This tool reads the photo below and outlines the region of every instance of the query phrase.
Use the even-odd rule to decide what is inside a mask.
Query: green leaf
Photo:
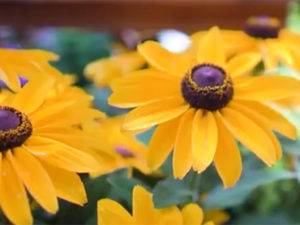
[[[297,139],[296,141],[287,139],[288,138],[280,138],[280,142],[282,146],[282,148],[284,152],[299,156],[300,156],[300,140]]]
[[[235,187],[228,189],[224,189],[220,186],[216,187],[209,195],[203,205],[208,208],[223,208],[230,207],[238,205],[242,203],[246,200],[253,190],[265,184],[276,181],[286,179],[293,179],[297,177],[296,173],[285,170],[281,171],[272,172],[268,170],[259,170],[255,171],[248,171],[241,179]]]
[[[93,103],[95,108],[97,108],[104,112],[108,115],[110,116],[114,116],[126,113],[129,110],[125,109],[121,109],[116,107],[114,107],[108,104],[108,100],[107,100],[111,93],[111,89],[106,87],[104,88],[98,88],[93,85],[87,85],[89,86],[85,86],[85,88],[89,94],[93,95],[94,99]]]
[[[286,225],[288,224],[291,225],[296,223],[291,223],[291,221],[289,221],[283,213],[275,213],[277,214],[266,216],[267,215],[252,214],[244,215],[238,218],[231,222],[232,225],[251,224],[264,224],[281,225],[285,224]]]
[[[168,177],[167,179],[160,182],[156,185],[153,191],[153,200],[155,208],[163,208],[172,206],[177,205],[184,205],[193,201],[196,201],[198,197],[198,194],[196,190],[191,190],[190,186],[184,181],[186,180],[181,180],[173,179],[172,177]]]
[[[123,170],[125,171],[121,171],[118,173],[114,173],[110,175],[107,179],[108,182],[118,194],[118,195],[128,203],[131,205],[132,197],[132,191],[135,185],[139,185],[143,186],[147,189],[144,184],[140,181],[136,179],[132,178],[128,178],[127,171],[128,170]]]

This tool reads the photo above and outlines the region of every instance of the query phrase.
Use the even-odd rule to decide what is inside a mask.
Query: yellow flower
[[[215,225],[219,225],[223,224],[229,220],[230,218],[229,214],[222,210],[218,209],[212,209],[204,212],[204,216],[206,221],[213,221]]]
[[[34,50],[4,49],[0,49],[0,78],[8,87],[14,91],[20,90],[22,81],[21,79],[30,80],[42,77],[43,76],[50,76],[50,75],[56,79],[59,78],[59,72],[54,68],[50,65],[48,61],[55,60],[59,57],[53,53],[42,50]]]
[[[117,78],[121,77],[125,74],[132,71],[140,68],[145,65],[145,61],[143,57],[139,53],[132,51],[128,51],[114,56],[94,61],[87,65],[84,71],[86,77],[90,79],[99,87],[106,86],[110,86],[112,81]]]
[[[300,35],[286,29],[280,29],[280,21],[275,18],[264,16],[259,16],[257,17],[250,17],[247,21],[245,29],[245,32],[237,31],[223,30],[222,33],[228,56],[237,53],[253,52],[254,51],[260,53],[266,69],[271,70],[276,69],[280,61],[282,63],[293,69],[300,73]],[[190,37],[195,41],[196,41],[202,38],[204,32],[199,32]]]
[[[91,97],[74,87],[65,88],[49,95],[53,80],[43,80],[43,82],[30,81],[16,94],[5,91],[0,94],[0,163],[1,167],[0,186],[0,204],[5,216],[15,224],[32,224],[32,218],[28,199],[25,188],[37,202],[46,210],[51,213],[55,213],[58,209],[57,197],[81,205],[87,201],[84,187],[76,172],[90,172],[98,169],[99,165],[89,152],[101,147],[101,141],[89,135],[78,128],[82,122],[84,118],[91,119],[102,114],[90,108]]]
[[[152,194],[147,191],[141,186],[135,186],[133,190],[132,205],[132,216],[118,203],[112,200],[108,199],[103,199],[98,201],[98,225],[114,225],[118,224],[127,225],[142,225],[140,224],[147,225],[145,224],[165,225],[169,224],[176,225],[190,225],[194,224],[201,225],[203,221],[203,211],[197,204],[191,203],[187,205],[181,210],[174,206],[166,208],[160,209],[155,209],[152,200]],[[209,221],[203,225],[213,225],[213,222]]]
[[[214,27],[203,38],[197,50],[197,57],[193,59],[169,52],[161,47],[158,43],[151,41],[139,45],[138,50],[153,68],[137,71],[117,81],[112,85],[113,93],[109,100],[111,104],[120,107],[138,107],[128,113],[123,127],[128,130],[145,129],[158,125],[151,139],[147,153],[148,165],[153,169],[158,168],[165,160],[174,146],[173,165],[173,173],[176,178],[183,178],[191,167],[200,173],[206,169],[213,161],[225,187],[232,187],[240,177],[242,166],[240,153],[235,138],[253,152],[264,162],[271,167],[282,155],[280,144],[271,130],[274,130],[290,138],[295,139],[297,134],[294,126],[280,114],[266,105],[267,101],[285,98],[299,94],[300,88],[300,82],[290,77],[278,76],[261,76],[253,77],[243,76],[253,68],[259,61],[259,55],[255,53],[246,53],[235,56],[226,63],[223,45],[219,29]]]
[[[101,163],[102,166],[96,171],[90,172],[91,177],[94,177],[109,173],[122,168],[128,168],[131,170],[135,168],[146,174],[150,173],[150,170],[147,165],[146,160],[146,147],[135,138],[135,134],[132,132],[126,132],[120,128],[124,120],[124,116],[117,116],[119,117],[107,118],[100,118],[96,120],[96,122],[85,123],[84,128],[87,131],[91,131],[96,137],[100,139],[108,145],[107,149],[110,149],[110,154],[104,154],[103,151],[99,151],[95,156]]]

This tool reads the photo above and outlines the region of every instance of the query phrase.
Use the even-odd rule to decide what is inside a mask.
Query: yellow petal
[[[246,107],[253,109],[262,116],[267,126],[285,136],[291,139],[296,139],[297,135],[297,130],[295,126],[291,122],[278,112],[277,112],[270,107],[261,103],[255,101],[243,100],[235,100],[235,102]]]
[[[170,207],[157,210],[157,219],[155,222],[155,224],[164,225],[183,225],[183,219],[180,210],[175,206],[171,207]]]
[[[192,165],[192,145],[191,141],[192,129],[192,124],[195,112],[194,109],[190,109],[185,113],[184,114],[181,118],[178,130],[176,137],[175,144],[173,159],[173,174],[175,178],[177,178],[181,179],[187,174],[190,169]]]
[[[206,222],[202,225],[214,225],[216,224],[212,221],[207,221],[209,222]]]
[[[276,150],[274,146],[272,141],[262,128],[261,128],[255,123],[250,119],[245,116],[241,113],[235,110],[228,108],[223,109],[221,114],[224,122],[227,127],[240,142],[244,145],[250,150],[254,152],[257,156],[269,166],[273,164],[277,161],[276,158]]]
[[[158,125],[158,126],[153,134],[151,139],[149,145],[147,152],[147,162],[149,166],[150,167],[154,170],[160,167],[166,159],[171,151],[174,145],[177,132],[179,123],[179,117],[174,119],[166,122]]]
[[[104,58],[106,59],[101,59],[90,63],[87,66],[84,70],[84,74],[85,74],[87,78],[92,79],[95,84],[100,87],[110,85],[113,81],[113,80],[118,78],[122,76],[123,75],[120,66],[109,58]]]
[[[41,143],[45,143],[41,147],[40,153],[44,151],[42,148],[44,146],[46,152],[43,154],[36,154],[39,159],[44,160],[49,163],[53,165],[69,171],[78,172],[87,172],[96,171],[99,166],[96,160],[89,154],[84,152],[65,144],[55,140],[48,138],[35,136],[30,139],[38,139]],[[38,150],[31,150],[31,146],[27,146],[28,150],[34,154]],[[48,146],[51,147],[52,154],[47,154]]]
[[[213,115],[211,111],[204,112],[198,109],[193,120],[192,129],[192,146],[193,166],[197,171],[199,173],[203,171],[210,165],[213,160],[215,153],[217,145],[218,139],[218,132],[215,120]]]
[[[10,89],[16,92],[20,90],[21,87],[18,75],[13,71],[11,70],[10,66],[5,65],[7,64],[2,63],[0,66],[0,77],[6,84]]]
[[[170,99],[166,99],[156,102],[141,106],[129,112],[126,117],[124,124],[124,128],[130,130],[136,130],[140,129],[149,128],[155,125],[172,119],[177,117],[183,113],[187,110],[189,106],[181,99],[175,98]]]
[[[21,181],[7,158],[4,158],[2,161],[1,181],[0,194],[1,203],[1,207],[5,215],[12,223],[22,225],[31,225],[33,221],[28,200],[25,189]]]
[[[115,81],[112,86],[113,92],[109,99],[109,103],[115,106],[122,107],[133,107],[145,104],[174,96],[181,96],[180,87],[181,81],[180,79],[176,79],[172,76],[167,75],[163,72],[157,70],[151,69],[147,69],[134,72],[130,73],[129,75],[122,79]]]
[[[233,136],[224,125],[222,120],[220,117],[219,113],[215,113],[218,126],[218,144],[217,149],[215,155],[214,161],[217,171],[223,182],[224,188],[228,188],[234,186],[239,179],[242,171],[242,161],[238,146],[235,141]]]
[[[275,70],[277,66],[279,61],[275,54],[272,50],[271,45],[270,47],[270,42],[263,40],[259,40],[258,43],[259,43],[258,46],[262,55],[263,60],[264,64],[266,70]]]
[[[149,68],[140,70],[136,71],[133,71],[129,73],[124,77],[120,79],[115,80],[112,85],[113,90],[116,90],[125,86],[133,86],[137,84],[138,83],[144,86],[151,82],[160,83],[165,83],[174,84],[178,83],[180,84],[182,78],[181,77],[173,76],[163,71],[158,70],[154,68]]]
[[[296,33],[288,29],[284,29],[284,28],[280,30],[279,37],[281,41],[285,41],[285,43],[292,43],[292,44],[300,46],[300,38],[299,34]]]
[[[225,211],[220,209],[210,209],[205,211],[205,219],[206,221],[210,221],[214,223],[216,225],[222,225],[226,223],[230,219],[230,215]]]
[[[234,93],[236,98],[240,98],[245,99],[261,101],[269,101],[274,100],[281,99],[294,96],[299,95],[300,89],[300,81],[290,77],[282,76],[271,75],[269,76],[259,76],[247,79],[242,82],[235,84],[234,89]]]
[[[288,48],[285,44],[285,42],[280,41],[276,40],[272,41],[269,40],[268,45],[269,48],[272,53],[278,59],[284,63],[288,65],[292,65],[293,63],[293,59]]]
[[[137,52],[127,52],[118,55],[107,58],[101,59],[88,64],[84,70],[85,75],[89,78],[94,78],[95,83],[99,86],[110,85],[113,80],[131,71],[141,68],[145,63],[145,59]]]
[[[141,56],[139,52],[134,51],[132,52],[127,52],[111,57],[111,60],[119,66],[123,74],[140,68],[146,63],[145,59]]]
[[[33,134],[42,137],[47,138],[53,141],[50,141],[52,144],[54,140],[56,145],[58,141],[59,142],[64,145],[66,145],[73,148],[74,153],[79,151],[82,152],[89,153],[91,149],[97,149],[99,150],[106,151],[106,153],[109,153],[111,148],[106,143],[99,139],[99,137],[96,130],[92,131],[95,133],[87,133],[82,130],[78,129],[74,127],[61,127],[47,126],[49,127],[36,128]],[[94,152],[93,150],[91,151]]]
[[[232,56],[237,53],[245,51],[253,50],[256,48],[257,44],[256,40],[255,39],[248,36],[244,31],[234,30],[226,30],[222,29],[221,32],[223,39],[223,43],[225,43],[226,55],[228,58]]]
[[[268,136],[269,138],[272,142],[276,152],[276,160],[278,160],[281,158],[282,154],[282,152],[280,144],[278,140],[274,134],[273,134],[262,116],[254,110],[253,110],[242,105],[240,105],[234,102],[231,105],[232,108],[242,113],[248,118],[255,122]]]
[[[221,67],[224,67],[225,63],[225,53],[221,35],[218,27],[212,27],[203,38],[202,38],[197,51],[197,57],[198,63],[211,63]]]
[[[182,209],[183,225],[201,225],[203,221],[203,212],[201,208],[196,204],[195,203],[191,203],[187,205]]]
[[[155,221],[155,214],[156,214],[152,200],[152,194],[147,191],[142,187],[138,185],[134,187],[133,191],[132,208],[132,214],[136,225],[137,224],[156,224]]]
[[[22,147],[14,149],[14,156],[7,154],[7,156],[12,163],[17,173],[22,180],[26,187],[29,192],[40,205],[50,213],[55,213],[58,209],[58,203],[54,187],[48,175],[38,160],[36,159],[28,152],[23,148]]]
[[[19,49],[15,51],[17,51],[21,54],[25,56],[29,56],[33,58],[38,61],[52,61],[60,59],[58,58],[60,57],[56,54],[52,52],[44,50],[39,49],[21,50],[19,50]]]
[[[138,50],[141,55],[146,59],[149,64],[158,69],[169,73],[172,74],[182,77],[187,73],[190,68],[191,64],[191,60],[189,58],[170,52],[162,47],[159,43],[152,41],[146,41],[146,42],[139,45],[138,46]]]
[[[300,50],[299,45],[288,41],[286,41],[285,44],[288,49],[290,54],[293,59],[292,69],[296,70],[299,74],[300,70],[300,62],[299,64],[300,56]]]
[[[116,224],[132,225],[134,224],[133,219],[129,213],[118,203],[112,200],[108,199],[102,199],[98,201],[97,206],[98,221],[98,225],[118,225]]]
[[[28,114],[32,112],[38,108],[43,102],[45,98],[53,84],[53,80],[50,78],[46,79],[46,77],[41,77],[40,79],[36,79],[32,81],[30,81],[17,93],[12,103],[12,106]]]
[[[235,77],[245,75],[252,71],[257,64],[261,61],[261,56],[259,53],[253,52],[248,52],[246,53],[242,53],[230,59],[228,63],[227,64],[227,70],[230,76]]]
[[[43,162],[43,166],[47,172],[54,186],[57,196],[63,199],[76,204],[81,205],[82,205],[87,202],[87,199],[83,183],[81,182],[80,178],[76,173],[67,171],[51,165],[47,163]]]

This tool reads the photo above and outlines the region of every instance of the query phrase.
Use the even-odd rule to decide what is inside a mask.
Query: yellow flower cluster
[[[182,180],[191,169],[200,173],[205,171],[213,162],[225,188],[234,186],[240,177],[242,169],[242,161],[237,141],[244,145],[266,164],[270,166],[280,160],[282,153],[280,144],[273,132],[273,130],[291,139],[296,139],[297,133],[295,126],[270,106],[286,101],[292,106],[300,96],[300,80],[281,75],[263,75],[251,76],[256,66],[262,62],[266,70],[274,70],[280,62],[300,73],[300,37],[287,30],[280,30],[278,20],[261,17],[248,19],[246,32],[223,30],[216,27],[190,35],[191,46],[182,53],[174,53],[167,50],[155,41],[147,41],[138,45],[136,50],[91,63],[86,67],[85,74],[99,86],[109,85],[113,91],[109,99],[109,104],[122,108],[135,108],[125,115],[109,118],[103,113],[92,107],[93,97],[73,85],[74,78],[63,74],[50,65],[48,61],[58,59],[54,53],[38,50],[12,50],[0,49],[0,78],[5,85],[0,94],[0,205],[5,216],[14,224],[32,224],[33,221],[27,191],[42,208],[51,213],[58,212],[58,198],[80,205],[87,202],[85,190],[78,173],[89,173],[91,177],[107,174],[121,168],[136,169],[146,175],[156,172],[165,161],[169,154],[173,151],[173,176]],[[133,207],[131,215],[119,204],[109,199],[103,199],[98,201],[98,224],[218,224],[211,221],[204,221],[203,211],[197,204],[191,203],[180,209],[175,206],[162,209],[155,209],[152,202],[152,195],[139,185],[133,189]],[[148,147],[137,141],[135,135],[156,126]]]
[[[138,45],[136,50],[92,63],[86,67],[86,75],[94,81],[100,87],[104,85],[109,86],[113,92],[109,99],[111,105],[122,108],[133,108],[126,116],[123,123],[123,129],[130,131],[146,130],[152,127],[156,127],[149,144],[146,156],[147,164],[151,170],[156,170],[165,162],[169,154],[173,151],[173,174],[175,178],[183,179],[191,168],[199,173],[205,171],[213,162],[225,188],[234,186],[240,177],[242,169],[242,161],[237,141],[244,145],[268,166],[274,165],[282,156],[281,146],[273,131],[275,131],[288,138],[295,140],[298,135],[295,126],[274,109],[274,105],[294,106],[299,104],[300,86],[300,80],[278,74],[266,75],[266,72],[275,72],[279,64],[284,64],[296,72],[300,73],[300,36],[285,29],[280,29],[280,23],[276,18],[262,17],[250,17],[244,31],[221,30],[217,27],[195,33],[190,36],[191,44],[189,48],[180,53],[174,53],[167,50],[158,42],[149,40]],[[117,205],[107,200],[100,200],[98,207],[100,224],[112,224],[107,215],[117,214],[125,216],[120,220],[113,220],[114,223],[135,224],[136,220],[134,207],[132,217]],[[133,54],[137,57],[142,57],[147,65],[138,69],[138,64],[128,56]],[[118,76],[112,76],[113,73],[105,63],[113,64],[119,68]],[[255,69],[259,66],[263,66],[265,70],[258,74],[254,74]],[[104,84],[99,80],[110,80]],[[115,59],[122,59],[115,64]]]

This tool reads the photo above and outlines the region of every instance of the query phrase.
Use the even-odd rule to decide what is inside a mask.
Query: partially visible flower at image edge
[[[35,49],[26,50],[20,49],[0,49],[0,77],[1,81],[0,84],[3,83],[9,88],[14,91],[19,91],[24,83],[23,84],[24,80],[40,79],[43,76],[49,76],[53,77],[58,82],[61,77],[59,71],[50,65],[49,61],[57,60],[58,56],[54,53],[43,50]]]
[[[237,54],[255,51],[261,55],[266,71],[274,71],[280,63],[282,63],[295,71],[300,72],[300,35],[285,28],[281,28],[281,24],[278,18],[266,16],[251,16],[246,22],[244,31],[234,30],[220,30],[229,56]],[[191,39],[195,42],[197,42],[203,38],[205,32],[198,32],[191,35]]]
[[[184,206],[182,210],[175,206],[159,209],[155,209],[152,200],[152,194],[150,193],[141,186],[135,186],[133,190],[132,203],[132,215],[127,212],[127,210],[118,203],[110,199],[103,199],[99,200],[97,205],[98,217],[98,225],[114,225],[118,224],[127,225],[154,224],[167,225],[167,224],[182,225],[202,225],[214,225],[213,221],[208,221],[203,224],[204,217],[202,209],[195,203],[191,203]]]
[[[91,153],[95,149],[101,148],[102,142],[78,128],[84,119],[90,119],[103,116],[103,113],[91,108],[91,97],[78,88],[58,85],[57,91],[52,89],[54,80],[44,78],[31,80],[17,93],[2,91],[0,95],[0,144],[0,163],[1,167],[0,188],[0,205],[5,216],[14,224],[32,224],[32,217],[26,190],[41,207],[51,213],[58,212],[58,202],[57,197],[64,199],[72,203],[83,205],[87,200],[84,186],[79,177],[76,173],[84,173],[98,170],[99,164],[93,157]]]
[[[272,132],[274,130],[287,137],[293,139],[297,138],[297,132],[295,126],[277,112],[267,105],[268,101],[297,96],[300,92],[300,82],[293,78],[275,75],[250,77],[246,76],[261,60],[260,54],[252,52],[237,55],[226,62],[222,39],[219,29],[215,26],[202,38],[196,50],[196,57],[190,57],[169,52],[161,47],[157,42],[149,41],[138,46],[138,50],[145,58],[152,68],[132,72],[125,77],[115,81],[112,86],[113,92],[108,102],[115,106],[124,108],[137,107],[128,113],[125,119],[124,128],[129,130],[146,129],[158,125],[151,139],[147,153],[148,166],[153,169],[160,167],[174,147],[173,162],[173,177],[182,179],[187,173],[192,168],[200,174],[214,161],[217,171],[223,182],[225,187],[232,187],[239,179],[242,168],[242,160],[235,138],[254,153],[265,163],[270,166],[279,160],[282,155],[280,143]]]

